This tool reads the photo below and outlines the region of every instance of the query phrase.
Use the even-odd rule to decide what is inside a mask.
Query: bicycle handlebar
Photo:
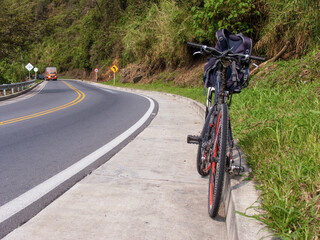
[[[204,51],[208,53],[208,52],[211,53],[217,53],[214,55],[221,55],[222,53],[216,49],[212,47],[208,47],[208,46],[195,43],[189,42],[187,42],[187,45],[191,47],[197,48]]]
[[[262,62],[266,60],[267,59],[263,57],[255,56],[251,55],[250,58],[251,59],[259,61],[263,61]]]
[[[195,48],[202,48],[203,45],[191,42],[187,42],[187,45]]]
[[[223,56],[224,53],[212,47],[208,47],[208,46],[195,43],[189,42],[187,42],[187,44],[188,46],[200,49],[201,52],[203,52],[211,54],[217,57]],[[241,54],[237,53],[233,53],[232,52],[228,53],[224,56],[235,57],[240,57],[247,58],[259,61],[265,61],[266,59],[267,58],[257,56]]]

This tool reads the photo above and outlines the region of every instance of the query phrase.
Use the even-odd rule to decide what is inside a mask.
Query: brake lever
[[[203,55],[205,54],[201,51],[196,51],[198,52],[194,52],[193,55],[195,55],[199,54]]]

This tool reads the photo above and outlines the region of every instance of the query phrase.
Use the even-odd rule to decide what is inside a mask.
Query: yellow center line
[[[35,118],[41,116],[58,111],[66,108],[70,107],[79,103],[84,99],[86,95],[81,91],[74,87],[68,83],[64,81],[62,82],[64,83],[78,94],[77,98],[72,101],[61,106],[60,106],[50,109],[36,113],[20,117],[0,122],[0,125],[4,125],[12,123],[18,122],[29,119]]]

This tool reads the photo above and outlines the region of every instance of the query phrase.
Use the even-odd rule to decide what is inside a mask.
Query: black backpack
[[[231,49],[233,53],[241,53],[251,55],[252,46],[252,42],[251,38],[246,37],[241,34],[235,34],[225,29],[221,29],[215,33],[218,40],[215,47],[218,50],[222,52],[226,50]],[[227,90],[232,93],[240,93],[241,89],[247,87],[249,78],[249,63],[245,63],[241,64],[236,64],[236,73],[232,74],[231,66],[228,67],[227,76]],[[204,79],[205,87],[215,87],[216,83],[216,70],[217,60],[215,57],[211,57],[205,65],[204,68]]]

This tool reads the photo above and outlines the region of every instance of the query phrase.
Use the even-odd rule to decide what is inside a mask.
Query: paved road
[[[196,145],[186,145],[186,136],[190,133],[194,134],[200,131],[203,120],[187,102],[181,102],[181,99],[174,96],[155,93],[147,93],[159,102],[159,111],[156,117],[147,128],[110,160],[74,186],[30,221],[8,235],[4,240],[33,239],[182,239],[226,239],[226,231],[225,218],[222,210],[217,220],[212,220],[207,213],[207,194],[208,178],[202,178],[198,175],[195,167]]]
[[[1,102],[0,109],[0,207],[0,222],[7,222],[0,227],[8,229],[20,224],[28,219],[69,187],[108,159],[118,150],[120,146],[112,152],[105,152],[91,157],[89,166],[70,170],[67,175],[57,177],[58,174],[72,166],[92,153],[106,145],[129,129],[141,119],[150,108],[151,100],[138,95],[100,88],[79,82],[73,81],[49,81],[39,93],[32,97],[18,101],[14,100]],[[28,205],[37,200],[30,209],[12,216],[8,213],[8,209],[24,204]],[[50,179],[52,185],[44,192],[45,185],[40,189],[26,196],[22,194],[35,189]],[[24,196],[25,199],[15,200]],[[18,208],[13,213],[20,212]],[[121,141],[128,137],[124,136]],[[39,191],[46,195],[42,196]],[[63,186],[56,187],[62,183]],[[16,201],[15,205],[10,204]],[[69,181],[65,182],[62,178]]]

